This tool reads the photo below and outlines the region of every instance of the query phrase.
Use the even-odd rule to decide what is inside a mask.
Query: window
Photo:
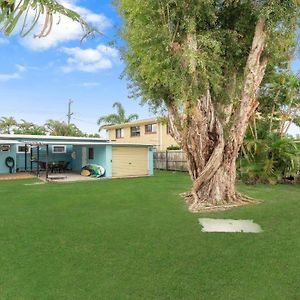
[[[10,150],[10,145],[8,145],[2,144],[4,145],[0,145],[0,152],[9,152]]]
[[[89,148],[88,153],[88,158],[89,160],[93,160],[94,158],[94,148]]]
[[[27,145],[26,148],[26,149],[25,149],[25,145],[18,145],[17,148],[17,153],[25,153],[25,150],[27,150],[26,151],[28,154],[30,150],[30,146]]]
[[[53,145],[52,148],[52,153],[66,153],[66,146],[64,145]]]
[[[156,133],[157,131],[157,124],[149,124],[145,125],[145,133]]]
[[[116,138],[123,138],[124,136],[124,129],[122,128],[117,128],[116,131]]]
[[[131,133],[131,137],[135,137],[140,136],[140,126],[134,126],[130,128]]]

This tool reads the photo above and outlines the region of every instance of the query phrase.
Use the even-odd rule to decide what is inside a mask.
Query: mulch
[[[14,180],[23,179],[34,178],[34,176],[32,174],[24,172],[25,173],[21,173],[5,174],[0,174],[0,180]]]

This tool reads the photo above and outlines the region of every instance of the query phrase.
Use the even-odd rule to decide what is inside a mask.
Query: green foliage
[[[298,24],[299,8],[300,0],[282,1],[277,0],[271,1],[198,1],[194,0],[184,1],[169,0],[153,1],[131,0],[116,0],[115,3],[124,22],[120,32],[126,43],[122,50],[123,58],[126,64],[126,73],[131,81],[132,96],[141,97],[143,102],[148,102],[154,110],[163,107],[171,101],[175,101],[179,107],[189,100],[196,100],[206,88],[210,87],[214,102],[234,102],[235,98],[227,94],[226,86],[231,79],[232,74],[236,73],[238,83],[236,93],[238,93],[243,77],[244,69],[251,45],[254,31],[257,20],[262,17],[266,19],[267,29],[267,46],[263,55],[269,59],[271,66],[278,64],[289,54],[295,43],[294,34]],[[190,33],[196,38],[197,48],[189,47],[188,37]],[[190,61],[194,62],[195,66],[190,65]]]
[[[286,133],[291,123],[294,123],[300,126],[300,79],[299,74],[294,74],[288,69],[284,69],[279,71],[268,74],[268,78],[261,87],[258,97],[259,103],[260,101],[259,112],[263,117],[260,121],[260,123],[265,123],[266,131],[275,131],[282,135]]]
[[[61,122],[56,120],[52,120],[50,119],[45,123],[46,132],[52,136],[68,136],[81,137],[85,135],[81,130],[76,127],[76,125],[72,124],[68,124],[64,122]]]
[[[18,123],[14,117],[2,117],[0,120],[0,134],[12,134],[35,135],[43,135],[48,134],[54,136],[74,136],[83,137],[100,138],[99,133],[91,134],[83,133],[76,125],[72,124],[67,124],[66,122],[62,122],[57,120],[49,120],[43,125],[38,125],[34,123],[27,121],[23,119]]]
[[[172,146],[167,147],[167,150],[180,150],[181,148],[179,146],[175,145],[170,145]]]
[[[1,117],[0,120],[0,133],[5,134],[10,134],[14,131],[13,130],[17,125],[17,121],[12,117]]]
[[[251,137],[245,138],[243,147],[242,148],[240,158],[238,162],[238,167],[242,180],[247,183],[268,183],[275,184],[281,179],[288,176],[296,176],[300,169],[300,148],[299,146],[300,140],[296,140],[288,136],[282,137],[277,134],[271,134],[264,139],[254,139]]]
[[[45,135],[45,130],[44,126],[40,126],[31,122],[28,122],[22,119],[20,123],[17,124],[15,129],[13,130],[14,134],[35,135]]]
[[[43,28],[37,36],[42,37],[46,36],[50,33],[53,23],[53,14],[57,14],[66,16],[74,21],[79,23],[86,32],[86,36],[95,31],[88,23],[81,18],[79,14],[65,7],[55,0],[27,0],[23,1],[9,0],[0,0],[0,17],[1,31],[9,36],[19,23],[22,23],[20,33],[23,37],[30,33],[35,27],[41,16],[45,16]]]
[[[108,116],[103,116],[99,118],[97,124],[100,125],[99,130],[100,131],[104,126],[109,125],[119,124],[126,123],[139,119],[137,114],[131,114],[127,117],[126,118],[125,110],[121,103],[119,102],[115,102],[113,105],[113,109],[114,107],[117,111],[117,113],[106,115]]]
[[[276,183],[284,177],[292,176],[295,177],[300,169],[300,155],[299,138],[292,138],[287,135],[287,130],[292,123],[299,124],[300,100],[300,79],[298,75],[293,73],[288,68],[284,68],[276,71],[269,72],[259,92],[258,97],[260,105],[256,114],[251,120],[242,149],[239,162],[239,170],[241,177],[245,182],[252,183],[263,182]]]

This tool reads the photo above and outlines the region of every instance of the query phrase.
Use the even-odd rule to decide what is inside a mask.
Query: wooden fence
[[[170,150],[166,151],[155,151],[154,154],[154,168],[157,169],[165,170],[184,171],[188,171],[187,164],[187,160],[183,151],[181,150]]]

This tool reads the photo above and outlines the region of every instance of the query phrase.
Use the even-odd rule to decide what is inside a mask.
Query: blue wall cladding
[[[0,174],[5,174],[9,173],[9,169],[5,164],[5,159],[8,157],[12,157],[15,161],[15,166],[13,170],[14,173],[16,169],[16,145],[10,145],[10,151],[4,152],[0,151]]]
[[[72,166],[72,160],[71,155],[73,151],[73,146],[71,145],[67,145],[66,148],[66,153],[53,153],[53,146],[49,144],[49,149],[48,162],[70,161],[69,168],[73,167]],[[16,160],[16,166],[17,170],[21,171],[25,170],[25,153],[18,153],[18,149],[17,147]],[[46,146],[40,146],[40,150],[39,159],[41,161],[46,161]],[[37,147],[33,146],[35,147],[32,147],[32,156],[33,160],[37,160],[38,158]],[[30,159],[30,153],[27,153],[27,170],[30,170],[31,166]],[[33,170],[37,170],[37,164],[33,162]]]
[[[74,157],[73,164],[73,170],[79,172],[85,164],[95,164],[103,166],[106,170],[105,176],[110,176],[111,172],[109,163],[107,160],[107,148],[110,146],[104,145],[99,146],[97,145],[89,146],[74,146],[73,150],[75,154],[72,156]],[[94,155],[93,159],[89,159],[89,148],[93,148]],[[86,147],[86,151],[81,150]],[[85,153],[85,157],[83,159],[83,153]]]

